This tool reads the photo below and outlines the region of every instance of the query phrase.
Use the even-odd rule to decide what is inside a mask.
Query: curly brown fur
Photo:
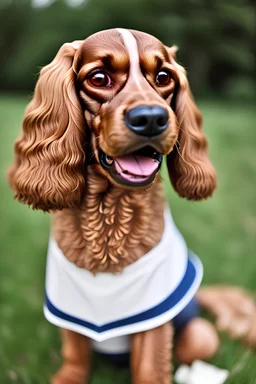
[[[174,333],[171,323],[167,323],[155,329],[133,335],[131,343],[131,367],[134,384],[156,384],[154,383],[163,384],[170,384],[172,375],[172,372],[170,362],[172,354],[172,341]]]
[[[132,263],[159,243],[163,229],[164,194],[159,177],[154,184],[154,194],[151,190],[140,192],[113,187],[106,178],[95,171],[96,166],[90,166],[87,171],[88,178],[86,198],[78,208],[55,212],[53,218],[53,230],[54,236],[66,257],[80,267],[85,268],[93,272],[119,272],[126,266]],[[151,210],[153,205],[156,210]]]
[[[169,117],[169,126],[160,136],[151,138],[150,145],[163,154],[168,154],[173,148],[178,138],[180,143],[180,151],[168,163],[169,173],[174,187],[181,196],[196,200],[210,196],[215,188],[215,173],[208,159],[206,139],[201,129],[201,116],[192,99],[184,69],[174,61],[175,50],[166,48],[160,41],[142,32],[132,31],[138,43],[139,56],[144,77],[141,72],[129,77],[129,58],[120,34],[115,29],[96,33],[85,40],[64,44],[52,62],[41,70],[34,96],[25,113],[22,135],[15,144],[15,162],[9,174],[10,183],[15,192],[15,198],[37,209],[48,211],[79,207],[86,192],[87,170],[85,156],[85,144],[90,138],[86,136],[86,125],[94,132],[93,143],[95,151],[99,147],[110,156],[116,157],[133,151],[141,147],[143,138],[127,128],[123,116],[126,111],[140,105],[159,105],[167,110]],[[111,88],[93,87],[88,80],[88,74],[98,67],[103,68],[112,76],[113,84]],[[157,86],[155,82],[156,72],[165,67],[172,75],[170,83],[163,87]]]
[[[162,237],[164,226],[163,216],[165,203],[159,173],[153,174],[148,183],[136,184],[131,181],[126,184],[119,181],[120,170],[117,178],[101,164],[100,151],[114,161],[148,146],[161,155],[167,155],[179,144],[180,149],[167,162],[170,177],[174,187],[180,196],[196,200],[206,198],[212,194],[216,184],[214,171],[208,158],[206,140],[201,127],[201,116],[192,98],[184,70],[174,59],[176,47],[168,48],[153,36],[137,31],[131,31],[138,50],[131,50],[116,29],[97,33],[84,40],[64,44],[50,64],[42,69],[33,98],[25,113],[22,133],[15,145],[15,162],[9,173],[10,184],[15,192],[15,198],[33,208],[51,212],[53,217],[53,234],[61,250],[67,258],[81,268],[85,268],[92,272],[119,272],[126,266],[134,262],[157,245]],[[135,383],[169,383],[171,376],[171,324],[166,324],[158,328],[133,336],[133,371]],[[88,376],[89,364],[88,342],[82,336],[66,330],[63,353],[65,362],[52,383],[83,383]],[[125,119],[127,112],[139,106],[163,108],[168,116],[168,124],[162,133],[150,137],[137,134],[129,128]],[[167,73],[167,83],[160,84],[156,80],[161,70]],[[97,71],[104,80],[111,78],[111,85],[97,84],[101,77],[92,80]],[[86,370],[81,366],[86,358]],[[76,351],[82,352],[80,359]]]
[[[77,206],[81,200],[85,185],[84,172],[84,150],[83,145],[85,138],[85,124],[82,113],[82,109],[75,88],[75,74],[72,68],[73,59],[77,48],[81,43],[75,42],[71,44],[64,44],[51,64],[42,69],[35,90],[34,97],[26,109],[23,124],[23,132],[20,138],[15,142],[15,149],[16,161],[9,173],[10,184],[15,191],[15,198],[24,203],[30,205],[35,209],[51,210]]]

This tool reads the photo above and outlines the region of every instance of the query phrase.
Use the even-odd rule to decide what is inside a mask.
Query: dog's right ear
[[[185,69],[175,61],[175,55],[178,47],[167,48],[177,83],[174,97],[172,102],[172,106],[177,118],[179,126],[179,137],[178,135],[179,146],[172,157],[167,158],[167,165],[170,178],[173,186],[179,196],[192,200],[198,200],[205,199],[211,196],[216,187],[216,174],[208,154],[208,145],[207,140],[202,128],[202,116],[196,105],[191,93]]]
[[[33,209],[40,209],[44,211],[55,210],[77,206],[80,202],[85,189],[85,177],[84,173],[85,155],[84,149],[85,137],[85,122],[82,109],[75,88],[75,80],[76,74],[73,66],[74,60],[83,41],[76,41],[63,45],[52,62],[41,70],[39,79],[36,86],[33,98],[26,110],[23,125],[23,132],[15,144],[15,161],[8,174],[10,184],[15,192],[15,198],[21,202],[32,206]]]

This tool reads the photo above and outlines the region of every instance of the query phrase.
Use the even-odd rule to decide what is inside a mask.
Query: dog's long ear
[[[15,198],[24,203],[30,205],[35,209],[41,209],[45,211],[54,210],[77,206],[83,194],[85,181],[84,172],[85,155],[83,146],[85,142],[85,123],[82,110],[75,89],[75,73],[72,67],[75,55],[82,42],[77,41],[72,43],[67,43],[62,46],[53,61],[42,69],[35,90],[33,98],[25,112],[22,134],[15,144],[15,162],[8,174],[10,184],[15,192]]]
[[[169,53],[170,58],[177,81],[177,85],[172,103],[172,107],[176,114],[179,126],[179,135],[177,149],[171,157],[167,159],[168,172],[173,186],[179,195],[190,200],[199,200],[211,196],[216,186],[216,174],[208,156],[208,147],[206,138],[202,130],[202,117],[200,112],[195,104],[191,93],[186,75],[185,69],[177,63],[174,59],[177,47],[167,48]]]

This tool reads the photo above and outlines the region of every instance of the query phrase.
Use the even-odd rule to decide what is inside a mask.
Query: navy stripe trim
[[[158,316],[166,312],[175,307],[189,290],[195,280],[196,276],[196,268],[192,261],[188,260],[187,268],[183,279],[176,289],[163,301],[157,305],[145,311],[132,316],[115,321],[107,323],[103,325],[99,326],[87,321],[70,315],[62,311],[55,307],[46,294],[45,297],[45,303],[49,311],[55,316],[67,321],[71,322],[89,329],[94,331],[100,333],[113,329],[144,321]]]

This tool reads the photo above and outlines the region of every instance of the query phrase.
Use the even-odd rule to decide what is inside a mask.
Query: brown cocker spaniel
[[[157,296],[163,285],[169,293],[166,281],[174,284],[170,296],[177,301],[178,288],[184,285],[182,267],[173,266],[173,276],[163,266],[170,262],[166,248],[171,252],[173,235],[182,258],[184,245],[172,223],[168,211],[165,219],[166,205],[159,173],[163,155],[167,155],[167,165],[172,185],[179,195],[190,200],[200,200],[211,196],[216,186],[215,172],[207,154],[207,141],[202,130],[202,119],[191,95],[184,68],[175,61],[176,47],[168,48],[153,36],[138,31],[119,29],[98,32],[84,40],[64,44],[52,62],[41,70],[33,98],[26,110],[22,134],[15,144],[15,162],[9,173],[10,183],[15,192],[15,198],[35,209],[51,212],[53,218],[51,251],[47,274],[51,286],[47,292],[45,313],[48,319],[63,328],[63,366],[51,381],[55,384],[82,384],[89,380],[91,339],[105,342],[125,335],[124,328],[130,336],[131,368],[134,383],[166,384],[171,382],[171,356],[173,329],[171,321],[179,312],[163,317],[174,308],[162,309],[161,315],[152,313],[150,305],[142,310],[138,291],[146,302],[152,300],[155,310],[167,301]],[[227,313],[232,314],[230,322],[226,322],[226,329],[236,336],[236,320],[244,316],[249,325],[244,335],[248,343],[255,344],[256,336],[250,322],[255,309],[254,304],[239,290],[210,288],[199,291],[198,300],[217,316],[218,323],[222,325]],[[196,358],[209,358],[218,348],[218,338],[213,325],[195,315],[177,333],[176,355],[181,361],[190,362]],[[158,256],[152,257],[153,250],[159,248],[165,240],[167,245],[159,254],[161,261],[157,265]],[[121,322],[114,326],[122,331],[113,331],[114,316]],[[68,304],[77,315],[66,312]],[[97,306],[94,298],[98,295],[101,304]],[[62,289],[58,289],[57,282],[63,282]],[[113,354],[113,348],[108,346],[108,353]],[[77,297],[69,297],[77,289]],[[161,278],[155,275],[161,268]],[[85,319],[78,315],[85,311]],[[135,318],[143,313],[143,320]],[[170,227],[170,236],[164,232]],[[189,304],[187,300],[180,310]],[[151,282],[157,280],[153,289]],[[128,324],[132,317],[135,323]],[[142,322],[149,325],[139,327]]]

